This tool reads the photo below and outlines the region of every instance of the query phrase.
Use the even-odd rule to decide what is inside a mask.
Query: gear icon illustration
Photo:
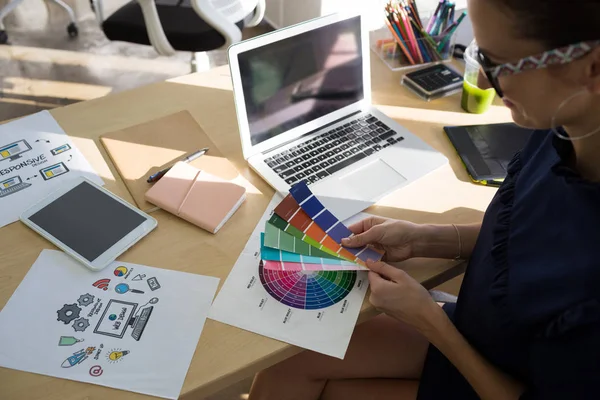
[[[87,319],[82,317],[83,318],[76,319],[73,323],[73,329],[76,331],[82,332],[86,330],[89,325],[90,325]]]
[[[82,309],[76,305],[78,304],[65,304],[61,309],[57,311],[58,316],[57,320],[65,323],[63,324],[68,324],[75,319],[79,317],[81,310]]]
[[[77,302],[78,300],[79,305],[84,307],[89,305],[92,304],[95,298],[96,297],[88,293],[85,294],[83,294],[78,298]]]

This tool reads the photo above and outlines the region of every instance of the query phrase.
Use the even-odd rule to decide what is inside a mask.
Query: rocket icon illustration
[[[74,366],[82,362],[86,359],[88,358],[88,354],[85,349],[81,349],[81,350],[75,353],[71,356],[66,359],[61,365],[62,368],[69,368]]]

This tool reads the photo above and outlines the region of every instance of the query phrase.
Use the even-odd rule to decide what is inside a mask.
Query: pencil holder
[[[370,48],[392,71],[396,71],[435,64],[442,62],[447,62],[451,60],[454,49],[456,34],[449,38],[445,43],[441,42],[438,37],[424,38],[417,39],[413,42],[407,43],[403,43],[404,46],[413,46],[409,49],[403,50],[386,27],[375,31],[370,32]],[[416,57],[412,55],[416,53]]]

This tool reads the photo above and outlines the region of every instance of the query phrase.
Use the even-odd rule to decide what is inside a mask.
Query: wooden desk
[[[130,126],[182,110],[189,110],[225,155],[235,162],[238,169],[257,189],[252,195],[260,198],[253,207],[242,208],[215,237],[161,210],[153,214],[159,221],[158,229],[121,257],[122,261],[219,277],[224,281],[273,194],[272,189],[248,168],[242,157],[233,102],[228,68],[224,67],[204,73],[191,75],[94,100],[84,102],[53,110],[52,114],[71,137],[105,181],[108,189],[131,201],[130,197],[98,139],[101,134]],[[504,108],[496,107],[483,116],[465,114],[460,108],[458,95],[429,103],[424,102],[406,91],[399,83],[401,75],[392,73],[374,56],[372,62],[373,98],[383,111],[423,138],[450,159],[450,164],[419,181],[385,198],[368,211],[377,214],[419,222],[464,223],[479,221],[495,190],[470,184],[467,175],[441,129],[445,125],[510,121],[510,115]],[[290,345],[213,321],[207,320],[181,394],[182,399],[199,399],[247,377],[260,370],[300,351]],[[145,396],[102,387],[0,368],[0,397],[13,400],[20,399],[139,399]],[[53,247],[19,222],[0,229],[0,306],[4,306],[42,249]],[[417,280],[433,285],[436,279],[451,270],[455,263],[441,260],[412,260],[401,265]],[[361,322],[376,313],[366,301],[360,316]]]

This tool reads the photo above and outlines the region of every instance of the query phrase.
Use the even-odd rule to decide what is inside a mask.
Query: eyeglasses
[[[586,55],[596,47],[600,45],[600,40],[596,41],[591,41],[583,42],[545,52],[541,54],[524,58],[514,63],[497,64],[493,62],[480,50],[478,50],[478,60],[487,78],[500,97],[503,97],[503,92],[500,87],[499,81],[499,77],[509,76],[517,74],[525,71],[546,68],[551,65],[567,64]]]

